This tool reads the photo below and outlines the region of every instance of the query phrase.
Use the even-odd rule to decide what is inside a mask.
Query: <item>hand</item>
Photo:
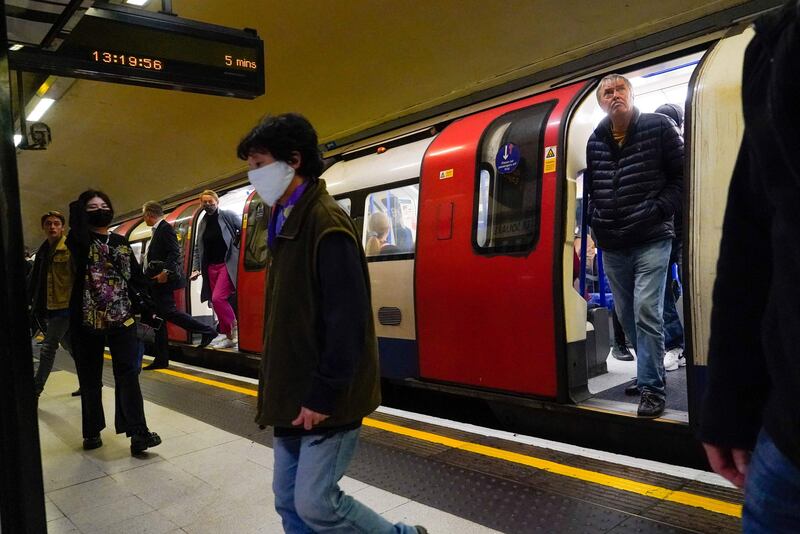
[[[152,279],[156,281],[157,283],[162,284],[166,283],[168,280],[168,273],[166,270],[162,270],[159,274],[152,277]]]
[[[302,406],[300,412],[296,419],[292,421],[292,426],[300,426],[302,425],[305,430],[310,430],[317,425],[329,417],[330,416],[319,413],[313,411]]]
[[[713,470],[739,488],[743,489],[750,459],[751,454],[748,450],[741,449],[722,447],[703,442],[703,446],[710,464]]]
[[[190,274],[190,280],[193,281],[197,279],[201,274],[201,271],[195,270]]]

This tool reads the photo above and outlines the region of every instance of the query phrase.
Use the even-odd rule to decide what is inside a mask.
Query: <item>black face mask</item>
[[[101,228],[109,226],[113,219],[114,215],[113,211],[108,209],[97,209],[99,210],[87,211],[86,214],[88,224],[93,227]]]

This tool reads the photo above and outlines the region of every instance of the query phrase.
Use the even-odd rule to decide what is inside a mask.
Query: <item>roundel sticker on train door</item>
[[[519,147],[512,143],[506,143],[499,149],[495,159],[495,167],[500,174],[505,174],[513,172],[519,164],[520,160],[520,151]]]

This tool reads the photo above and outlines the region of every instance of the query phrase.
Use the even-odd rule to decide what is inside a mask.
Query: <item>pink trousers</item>
[[[208,266],[209,283],[212,295],[211,301],[213,309],[219,320],[219,331],[225,335],[230,337],[235,319],[235,314],[233,309],[227,299],[235,292],[235,288],[224,263],[219,264],[213,264]]]

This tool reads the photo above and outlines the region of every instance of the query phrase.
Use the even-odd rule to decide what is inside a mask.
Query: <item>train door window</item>
[[[137,242],[135,243],[131,243],[131,248],[135,258],[136,258],[137,262],[142,263],[142,255],[143,243],[141,242]]]
[[[244,269],[247,271],[257,271],[266,268],[268,250],[267,243],[267,234],[268,230],[270,209],[263,201],[257,193],[250,201],[247,213],[247,226],[244,256]]]
[[[142,221],[134,227],[128,236],[128,241],[131,243],[131,247],[138,262],[142,265],[146,257],[147,245],[152,235],[152,229]]]
[[[343,210],[349,215],[351,215],[351,211],[352,203],[350,198],[340,198],[342,199],[337,199],[336,201]]]
[[[419,189],[418,183],[406,186],[372,193],[366,196],[364,212],[366,224],[363,233],[363,243],[367,257],[375,259],[381,258],[396,259],[402,259],[413,253],[415,244]]]
[[[481,169],[479,177],[479,191],[476,237],[476,241],[479,247],[483,247],[486,245],[487,231],[487,223],[489,207],[489,189],[491,173],[488,169]]]
[[[544,132],[548,116],[556,103],[548,102],[505,114],[494,120],[485,131],[480,146],[474,211],[473,246],[480,254],[506,254],[532,251],[538,240],[542,174],[541,157],[544,147]]]
[[[174,222],[174,229],[176,233],[178,243],[182,250],[184,249],[186,241],[190,236],[191,228],[195,213],[199,208],[199,203],[186,208]]]

